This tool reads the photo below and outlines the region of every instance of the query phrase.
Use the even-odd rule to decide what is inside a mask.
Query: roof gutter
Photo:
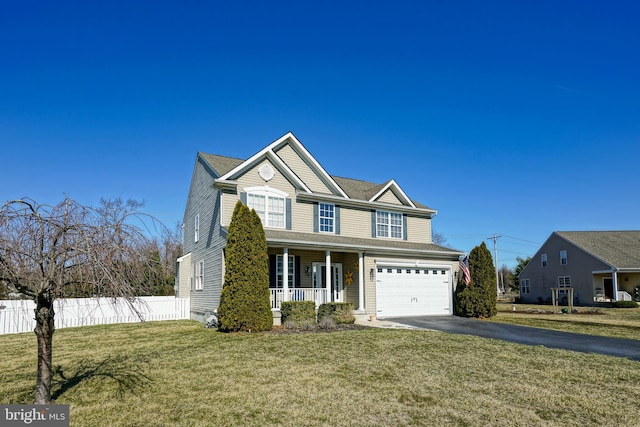
[[[411,214],[424,216],[429,218],[438,214],[436,210],[402,206],[380,202],[374,202],[351,199],[346,199],[342,197],[332,195],[308,193],[304,192],[296,191],[296,196],[298,200],[314,202],[330,202],[344,206],[349,206],[367,209],[368,210],[378,207]]]

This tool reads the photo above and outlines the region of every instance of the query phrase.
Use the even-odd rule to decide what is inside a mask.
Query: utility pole
[[[487,238],[487,240],[493,240],[494,248],[495,267],[496,275],[496,280],[497,294],[499,297],[500,293],[500,287],[498,271],[498,260],[497,243],[497,239],[503,236],[494,234],[492,237]]]

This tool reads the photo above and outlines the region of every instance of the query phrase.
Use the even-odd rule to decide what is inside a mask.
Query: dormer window
[[[250,209],[254,209],[260,218],[264,227],[275,228],[286,228],[286,202],[287,194],[283,192],[264,186],[266,187],[257,187],[247,188],[246,203]]]

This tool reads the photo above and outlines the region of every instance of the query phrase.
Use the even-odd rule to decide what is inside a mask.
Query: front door
[[[612,278],[603,278],[603,285],[605,294],[605,298],[608,300],[613,300],[613,282]]]
[[[313,263],[313,276],[314,288],[329,288],[328,300],[331,302],[342,302],[343,294],[342,269],[342,264],[338,263],[331,263],[331,281],[330,286],[327,287],[325,283],[326,279],[326,264],[322,263]]]

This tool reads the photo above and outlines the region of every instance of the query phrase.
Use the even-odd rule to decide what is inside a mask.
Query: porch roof
[[[463,252],[433,244],[416,243],[389,239],[371,239],[355,238],[329,234],[316,233],[297,233],[283,230],[265,229],[265,233],[268,245],[271,246],[313,250],[336,250],[350,252],[356,252],[361,251],[381,254],[413,256],[426,256],[457,261]]]

